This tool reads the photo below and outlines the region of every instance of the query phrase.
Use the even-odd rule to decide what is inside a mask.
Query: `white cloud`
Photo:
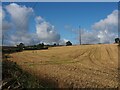
[[[82,29],[81,32],[81,43],[84,44],[95,44],[100,42],[100,41],[97,35],[97,32],[92,30],[90,31],[88,31],[84,29]]]
[[[96,23],[92,26],[93,29],[98,32],[98,35],[96,35],[100,38],[100,42],[103,43],[113,43],[115,38],[118,37],[118,10],[114,10],[113,12],[104,19],[103,19]]]
[[[5,37],[4,44],[8,45],[12,45],[19,44],[21,42],[25,43],[26,44],[31,44],[32,41],[32,43],[35,42],[34,40],[36,37],[36,35],[30,34],[29,31],[29,20],[31,17],[31,16],[33,13],[34,12],[33,9],[28,7],[19,5],[15,3],[14,3],[7,5],[5,8],[6,10],[10,15],[11,22],[5,21],[4,19],[3,24],[3,28],[2,28],[3,30],[10,29],[11,24],[12,24],[12,28],[14,28],[14,30],[12,29],[4,33],[4,39]],[[35,37],[33,37],[34,35]]]
[[[92,30],[88,30],[90,31],[83,29],[82,32],[82,44],[88,44],[103,43],[114,43],[114,40],[117,36],[118,38],[118,10],[114,10],[113,12],[104,19],[100,20],[100,21],[93,24],[92,26]]]
[[[113,12],[104,19],[100,20],[100,21],[93,24],[92,26],[92,30],[87,30],[83,29],[80,31],[82,31],[81,35],[82,39],[82,44],[89,44],[104,43],[114,43],[114,40],[117,36],[118,38],[118,10],[114,10]],[[79,40],[79,38],[76,39]]]
[[[5,32],[10,29],[12,28],[12,23],[11,23],[7,21],[3,20],[2,23],[2,28],[3,32]]]
[[[20,29],[20,31],[24,32],[28,30],[29,21],[28,23],[29,17],[32,13],[33,15],[33,9],[31,8],[29,8],[25,6],[21,6],[15,3],[13,3],[7,6],[6,7],[7,12],[8,10],[8,14],[9,12],[13,21],[16,26],[16,29]]]
[[[2,39],[2,17],[3,19],[2,10],[2,6],[0,4],[0,46],[2,42],[1,43]]]
[[[50,24],[50,23],[45,21],[42,17],[38,16],[37,18],[36,16],[36,32],[38,36],[39,39],[44,42],[49,43],[55,42],[59,42],[60,38],[60,36],[55,30],[54,26]]]
[[[5,38],[4,43],[6,45],[15,45],[20,43],[21,42],[22,42],[27,45],[36,44],[41,43],[39,42],[43,42],[51,44],[55,42],[59,42],[60,38],[60,36],[55,30],[54,26],[47,22],[42,18],[39,16],[34,19],[36,20],[36,32],[31,34],[29,31],[29,20],[30,18],[34,18],[32,15],[34,15],[34,10],[32,8],[21,5],[19,5],[15,3],[10,3],[12,4],[7,5],[5,8],[8,14],[10,14],[10,20],[11,22],[6,21],[6,18],[3,22],[3,26],[2,24],[3,28],[1,29],[5,30],[10,29],[10,26],[12,26],[12,29],[8,31],[7,30],[4,34],[4,40]]]
[[[62,39],[59,41],[59,45],[66,45],[66,42],[70,40],[67,39]]]
[[[114,10],[111,14],[107,16],[107,18],[101,20],[93,25],[93,29],[98,30],[102,30],[106,29],[106,27],[109,29],[113,29],[113,27],[117,26],[118,22],[118,10]]]
[[[6,13],[5,12],[2,8],[2,6],[0,6],[0,21],[1,31],[2,29],[4,33],[5,31],[10,29],[12,26],[13,25],[9,22],[5,20]]]
[[[1,4],[0,6],[0,18],[1,20],[4,19],[5,15],[5,12],[3,10]]]
[[[0,7],[0,25],[1,29],[0,30],[2,30],[2,20],[4,19],[5,15],[4,11],[3,10],[1,4]]]

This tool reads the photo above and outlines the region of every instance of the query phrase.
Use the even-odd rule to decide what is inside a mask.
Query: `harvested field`
[[[44,86],[45,85],[52,87],[67,88],[84,88],[82,87],[91,88],[101,88],[108,87],[113,88],[118,87],[118,46],[114,44],[107,45],[109,44],[104,45],[100,44],[102,45],[87,45],[75,46],[71,46],[65,47],[67,46],[60,47],[56,47],[50,48],[47,50],[24,51],[22,52],[10,54],[11,58],[8,59],[11,60],[15,62],[23,68],[23,70],[27,71],[31,73],[41,79],[41,84],[42,82]]]

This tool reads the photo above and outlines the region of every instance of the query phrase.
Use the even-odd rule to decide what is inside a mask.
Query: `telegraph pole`
[[[2,39],[2,45],[3,47],[4,40],[4,36],[3,34],[1,41]]]
[[[81,46],[81,27],[79,25],[79,42]]]

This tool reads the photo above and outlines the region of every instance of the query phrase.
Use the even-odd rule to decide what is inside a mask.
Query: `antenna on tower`
[[[79,25],[79,42],[81,46],[81,27]]]

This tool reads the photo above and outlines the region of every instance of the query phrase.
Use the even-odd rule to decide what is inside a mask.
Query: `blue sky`
[[[115,10],[119,9],[118,8],[118,3],[116,2],[82,2],[73,3],[67,2],[68,3],[62,2],[57,3],[50,2],[44,3],[42,2],[38,3],[32,2],[34,3],[24,2],[19,2],[18,5],[22,6],[26,5],[25,6],[29,8],[29,7],[33,9],[34,11],[35,17],[37,16],[41,16],[45,21],[51,23],[49,24],[54,25],[55,29],[60,35],[61,39],[66,39],[71,41],[75,44],[78,43],[78,40],[76,39],[78,35],[71,30],[78,30],[79,26],[80,25],[82,29],[86,29],[84,30],[91,32],[92,28],[93,30],[92,25],[93,25],[103,19],[103,20]],[[35,33],[36,31],[36,23],[34,19],[35,18],[28,18],[30,19],[29,24],[29,32],[31,33]],[[3,3],[2,6],[5,7],[8,5],[12,4],[10,3]],[[9,13],[5,19],[7,21],[9,21],[10,18]],[[8,11],[4,9],[6,12]]]

